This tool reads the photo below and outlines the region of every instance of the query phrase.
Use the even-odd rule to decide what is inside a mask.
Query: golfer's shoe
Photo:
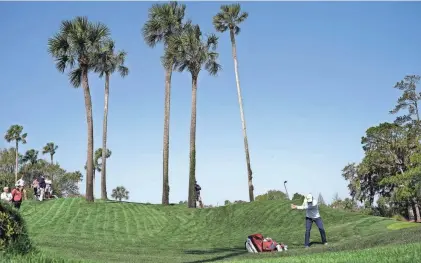
[[[323,244],[326,246],[329,244],[326,242]]]

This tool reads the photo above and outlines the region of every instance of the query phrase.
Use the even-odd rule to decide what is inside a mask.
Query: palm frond
[[[72,85],[76,88],[80,87],[82,80],[82,70],[79,66],[78,68],[72,70],[69,74],[69,79]]]
[[[153,4],[148,13],[148,19],[142,28],[142,33],[144,40],[149,47],[155,47],[157,43],[164,42],[165,46],[168,40],[171,35],[178,34],[181,29],[183,24],[182,21],[184,19],[185,11],[186,6],[184,4],[180,5],[177,2],[173,1],[169,3],[159,4]]]
[[[213,24],[215,29],[219,32],[224,32],[229,29],[233,31],[237,36],[240,32],[239,24],[245,21],[248,17],[248,12],[241,12],[241,4],[237,3],[229,5],[221,5],[220,12],[216,14],[213,18]]]

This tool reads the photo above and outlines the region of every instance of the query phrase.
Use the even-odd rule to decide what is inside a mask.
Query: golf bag
[[[248,236],[248,237],[245,243],[245,247],[248,252],[252,253],[271,252],[276,251],[280,252],[286,250],[287,250],[287,246],[282,243],[279,244],[275,241],[270,238],[271,237],[264,238],[262,234],[255,234]]]

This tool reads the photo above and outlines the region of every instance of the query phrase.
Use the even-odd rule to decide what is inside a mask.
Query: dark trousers
[[[15,208],[20,209],[20,208],[22,201],[22,200],[18,201],[12,201],[13,204]]]
[[[313,218],[306,217],[306,225],[305,242],[305,246],[309,246],[310,242],[309,243],[311,229],[312,227],[313,222],[316,223],[317,226],[320,232],[321,237],[322,241],[323,244],[327,242],[326,238],[326,234],[324,228],[322,219],[320,218],[321,217],[312,219]]]

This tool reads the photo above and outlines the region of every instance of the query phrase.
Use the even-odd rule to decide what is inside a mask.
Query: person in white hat
[[[327,245],[326,234],[324,229],[323,222],[320,216],[319,210],[319,206],[317,200],[314,200],[313,195],[309,194],[304,198],[304,202],[301,206],[297,206],[293,204],[291,206],[292,210],[293,209],[303,210],[306,209],[306,225],[305,242],[305,246],[307,249],[310,245],[309,238],[310,240],[310,234],[313,222],[316,223],[316,224],[319,229],[323,245]]]

